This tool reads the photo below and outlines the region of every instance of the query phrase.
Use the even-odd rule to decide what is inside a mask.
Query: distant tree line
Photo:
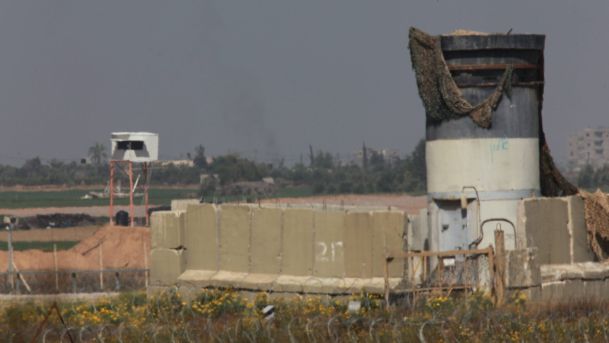
[[[214,194],[218,188],[238,182],[259,181],[268,176],[283,184],[308,187],[316,194],[393,192],[424,192],[426,183],[425,156],[425,145],[422,139],[410,154],[404,157],[394,156],[390,158],[364,145],[361,152],[361,161],[344,162],[327,152],[309,148],[308,162],[302,161],[292,166],[286,166],[283,160],[273,163],[260,163],[235,154],[216,156],[209,163],[203,146],[196,147],[192,156],[193,166],[177,165],[155,166],[152,173],[152,184],[160,185],[199,184],[204,179],[201,190],[202,195]],[[28,160],[20,167],[0,165],[0,184],[5,186],[20,185],[86,185],[105,184],[109,177],[107,155],[103,144],[96,144],[88,150],[89,161],[69,162],[54,160],[45,163],[39,157]]]
[[[228,155],[216,157],[211,164],[203,166],[195,163],[204,172],[211,176],[218,175],[209,182],[204,182],[202,189],[202,195],[211,195],[221,186],[240,181],[258,181],[265,177],[270,177],[280,181],[286,181],[294,186],[309,186],[315,194],[363,193],[411,192],[420,193],[425,191],[426,179],[425,148],[424,140],[421,140],[410,155],[402,158],[396,157],[388,158],[376,151],[362,146],[362,162],[342,162],[329,153],[322,151],[316,151],[310,146],[308,163],[300,162],[290,167],[286,166],[283,161],[273,164],[255,162],[236,155]]]
[[[591,165],[587,165],[577,174],[577,182],[578,186],[585,189],[594,190],[599,188],[605,191],[609,190],[609,165],[606,165],[600,168],[595,169]]]

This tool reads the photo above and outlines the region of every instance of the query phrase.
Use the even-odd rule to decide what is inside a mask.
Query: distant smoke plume
[[[255,80],[240,73],[241,77],[236,78],[227,83],[223,90],[221,109],[224,122],[234,132],[236,141],[247,144],[241,149],[251,157],[255,154],[257,159],[265,161],[269,161],[278,153],[276,137],[273,131],[267,126],[266,117],[266,109],[263,95],[260,90],[261,88]],[[257,154],[253,152],[257,150]]]

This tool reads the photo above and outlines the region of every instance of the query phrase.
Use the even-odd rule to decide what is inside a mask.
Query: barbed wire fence
[[[145,289],[148,283],[147,279],[149,274],[149,270],[141,268],[110,268],[99,270],[27,270],[10,273],[8,272],[0,272],[0,294],[13,294],[17,295],[34,294],[84,293],[132,291]]]
[[[41,323],[34,323],[20,331],[4,332],[2,337],[7,341],[23,340],[37,342],[177,342],[410,342],[461,341],[477,340],[482,341],[570,341],[609,342],[608,328],[609,314],[603,310],[604,306],[584,305],[535,311],[496,308],[477,311],[457,305],[453,308],[418,312],[410,308],[394,308],[390,311],[380,310],[369,313],[361,313],[323,315],[319,314],[304,316],[285,315],[280,312],[284,307],[278,309],[274,318],[268,319],[261,315],[246,316],[231,312],[220,313],[215,317],[199,316],[187,305],[176,311],[167,311],[167,304],[161,296],[147,303],[150,312],[141,326],[123,322],[76,325],[69,320],[79,312],[77,308],[63,308],[62,314],[66,319],[65,326],[54,317],[34,336]],[[134,295],[130,300],[132,306],[137,306],[142,298]],[[161,314],[154,317],[151,313]]]

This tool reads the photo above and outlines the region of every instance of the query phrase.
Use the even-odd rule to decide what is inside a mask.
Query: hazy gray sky
[[[142,130],[159,132],[161,156],[167,158],[182,155],[202,143],[210,153],[240,152],[260,158],[282,155],[293,161],[312,144],[316,148],[348,154],[366,141],[369,146],[393,148],[407,153],[424,134],[424,117],[406,47],[408,28],[413,25],[437,35],[461,28],[493,32],[546,33],[546,81],[544,123],[552,150],[560,157],[565,154],[568,134],[583,127],[609,126],[609,67],[609,0],[572,1],[404,0],[371,1],[367,0],[182,0],[21,0],[0,2],[0,112],[3,119],[0,128],[0,163],[20,164],[29,157],[72,159],[82,157],[94,142],[108,143],[111,131]]]

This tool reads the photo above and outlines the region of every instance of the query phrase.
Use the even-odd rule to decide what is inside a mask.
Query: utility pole
[[[12,236],[12,232],[14,228],[14,224],[16,223],[16,218],[12,217],[5,217],[4,222],[5,220],[6,228],[8,231],[8,280],[11,291],[14,291],[15,282],[14,281],[14,270],[13,265],[14,267],[13,253]]]

